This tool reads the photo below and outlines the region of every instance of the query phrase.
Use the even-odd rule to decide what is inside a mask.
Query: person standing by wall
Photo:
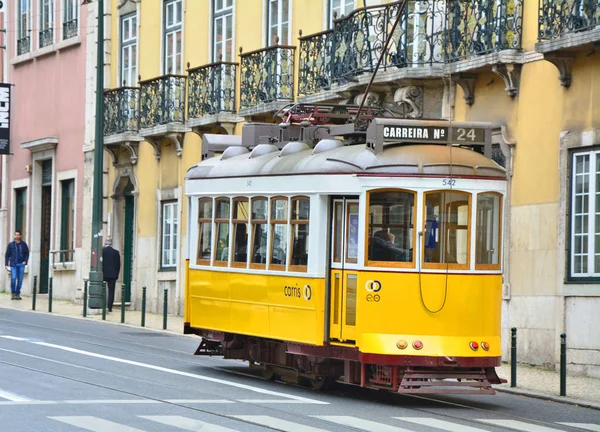
[[[8,244],[5,256],[5,267],[11,274],[11,300],[21,300],[20,294],[23,280],[25,267],[27,264],[29,257],[29,250],[27,244],[21,240],[21,232],[17,230],[14,235],[14,240]]]
[[[108,290],[108,295],[107,308],[109,312],[112,312],[113,302],[114,304],[115,284],[119,276],[121,263],[120,254],[116,249],[112,248],[112,240],[107,237],[102,253],[103,280],[107,282]]]

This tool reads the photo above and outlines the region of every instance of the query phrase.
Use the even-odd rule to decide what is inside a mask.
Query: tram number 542
[[[456,179],[446,178],[442,180],[442,185],[445,186],[452,187],[456,186]]]

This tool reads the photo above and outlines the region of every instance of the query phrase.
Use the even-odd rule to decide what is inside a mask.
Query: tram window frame
[[[231,203],[231,218],[232,222],[230,230],[231,242],[231,246],[234,252],[229,254],[232,268],[247,268],[248,264],[248,251],[249,223],[249,217],[250,201],[248,197],[234,197]],[[238,252],[237,248],[238,246],[237,238],[238,232],[238,225],[245,225],[246,227],[245,241],[246,253],[246,257],[245,261],[236,261],[235,259]],[[246,210],[247,214],[245,219],[236,218],[237,205],[246,202]]]
[[[478,193],[476,197],[476,205],[475,248],[475,270],[500,270],[502,261],[502,237],[503,207],[503,195],[497,192],[487,191]],[[493,215],[494,221],[497,225],[497,229],[491,235],[497,235],[496,244],[497,242],[497,264],[483,263],[478,263],[480,245],[479,240],[481,222],[480,219],[479,199],[484,196],[493,196],[499,198],[498,207],[498,213]]]
[[[293,196],[289,201],[289,216],[290,220],[289,235],[288,234],[289,240],[289,271],[304,272],[308,271],[309,250],[310,227],[310,197],[306,196]],[[306,256],[306,265],[296,265],[292,264],[294,255],[294,249],[296,236],[295,232],[295,228],[301,225],[306,225],[307,229],[305,242]],[[305,219],[294,219],[294,203],[300,201],[308,201],[308,213]]]
[[[250,204],[251,208],[250,223],[250,228],[251,232],[250,237],[250,249],[251,253],[249,263],[250,269],[262,270],[266,270],[267,263],[269,259],[269,243],[270,229],[269,218],[270,204],[269,197],[259,196],[252,198]],[[264,258],[264,263],[260,263],[254,262],[255,252],[254,252],[256,229],[257,226],[264,226],[266,234],[266,240]],[[265,215],[265,219],[258,218],[254,218],[254,203],[259,202],[266,202]]]
[[[214,201],[212,197],[198,198],[198,231],[196,265],[211,266],[211,261],[213,249],[213,230],[214,208]],[[208,253],[210,258],[206,259],[199,258],[203,255],[200,249],[201,245],[202,233],[203,224],[208,224],[209,228],[208,236],[209,240]],[[210,218],[202,217],[202,202],[210,202]]]
[[[473,226],[472,201],[473,193],[465,191],[452,189],[453,190],[446,189],[444,190],[433,190],[424,192],[422,200],[423,210],[422,230],[424,234],[420,240],[421,257],[422,269],[453,270],[469,270],[471,263],[472,224]],[[427,197],[436,194],[458,194],[466,197],[467,211],[466,257],[466,263],[430,262],[425,262],[425,243],[427,240]],[[438,220],[438,240],[442,235],[446,236],[449,231],[448,225],[455,226],[463,226],[455,224],[445,224],[443,227]],[[445,203],[446,206],[451,206],[454,202]],[[450,252],[446,249],[446,255]],[[462,203],[466,201],[456,201]]]
[[[384,189],[375,189],[367,191],[366,204],[366,228],[365,232],[364,257],[365,266],[370,267],[399,268],[415,268],[415,261],[417,245],[417,225],[418,193],[413,190],[397,188],[386,188]],[[412,195],[413,199],[412,220],[412,252],[410,261],[392,261],[370,260],[369,257],[370,234],[371,220],[371,195],[379,193],[391,193],[389,192],[400,193],[406,193]],[[402,225],[400,224],[387,224],[383,223],[376,226],[387,226],[387,228]],[[409,230],[411,229],[409,224]]]
[[[214,236],[213,259],[213,266],[218,267],[228,267],[231,256],[231,227],[232,205],[230,197],[219,197],[214,199],[214,207],[213,211],[214,217]],[[225,261],[217,258],[219,235],[219,230],[220,224],[226,224],[228,231],[228,243],[226,247],[227,251],[227,260]],[[221,201],[226,201],[229,205],[229,214],[227,219],[218,216],[218,203]]]
[[[269,206],[269,253],[267,263],[268,261],[268,270],[281,271],[285,271],[287,267],[287,263],[289,262],[290,226],[290,211],[291,209],[289,196],[275,196],[270,199]],[[285,225],[286,232],[285,233],[286,238],[282,239],[280,243],[283,245],[287,245],[288,249],[285,252],[285,261],[283,264],[279,263],[276,264],[272,262],[273,258],[273,252],[275,243],[273,238],[275,234],[275,225]],[[273,219],[274,206],[277,201],[286,201],[286,219]]]

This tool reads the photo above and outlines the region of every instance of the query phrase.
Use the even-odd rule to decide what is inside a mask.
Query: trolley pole
[[[102,307],[102,263],[101,259],[102,237],[102,223],[103,163],[104,104],[104,94],[103,89],[104,73],[104,0],[97,0],[97,52],[96,101],[94,159],[93,191],[91,251],[89,282],[89,308],[98,309]]]
[[[560,396],[566,396],[566,334],[562,333],[560,336],[561,341],[560,342]]]
[[[511,330],[511,387],[516,387],[517,383],[517,330],[514,326]]]

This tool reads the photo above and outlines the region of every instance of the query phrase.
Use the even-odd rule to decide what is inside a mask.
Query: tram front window
[[[425,263],[450,264],[468,265],[469,250],[470,204],[470,194],[461,192],[432,192],[425,195],[426,212],[423,242]]]
[[[382,192],[370,192],[369,197],[368,242],[368,262],[409,263],[413,261],[414,224],[415,210],[415,193],[402,191],[386,191]]]
[[[306,271],[308,262],[309,217],[310,207],[310,202],[308,198],[292,198],[292,216],[291,221],[292,239],[291,262],[290,266],[293,270],[302,271]]]
[[[500,264],[500,229],[502,201],[501,196],[495,193],[482,193],[477,196],[477,218],[476,241],[476,266],[483,269],[488,268],[499,268]]]

